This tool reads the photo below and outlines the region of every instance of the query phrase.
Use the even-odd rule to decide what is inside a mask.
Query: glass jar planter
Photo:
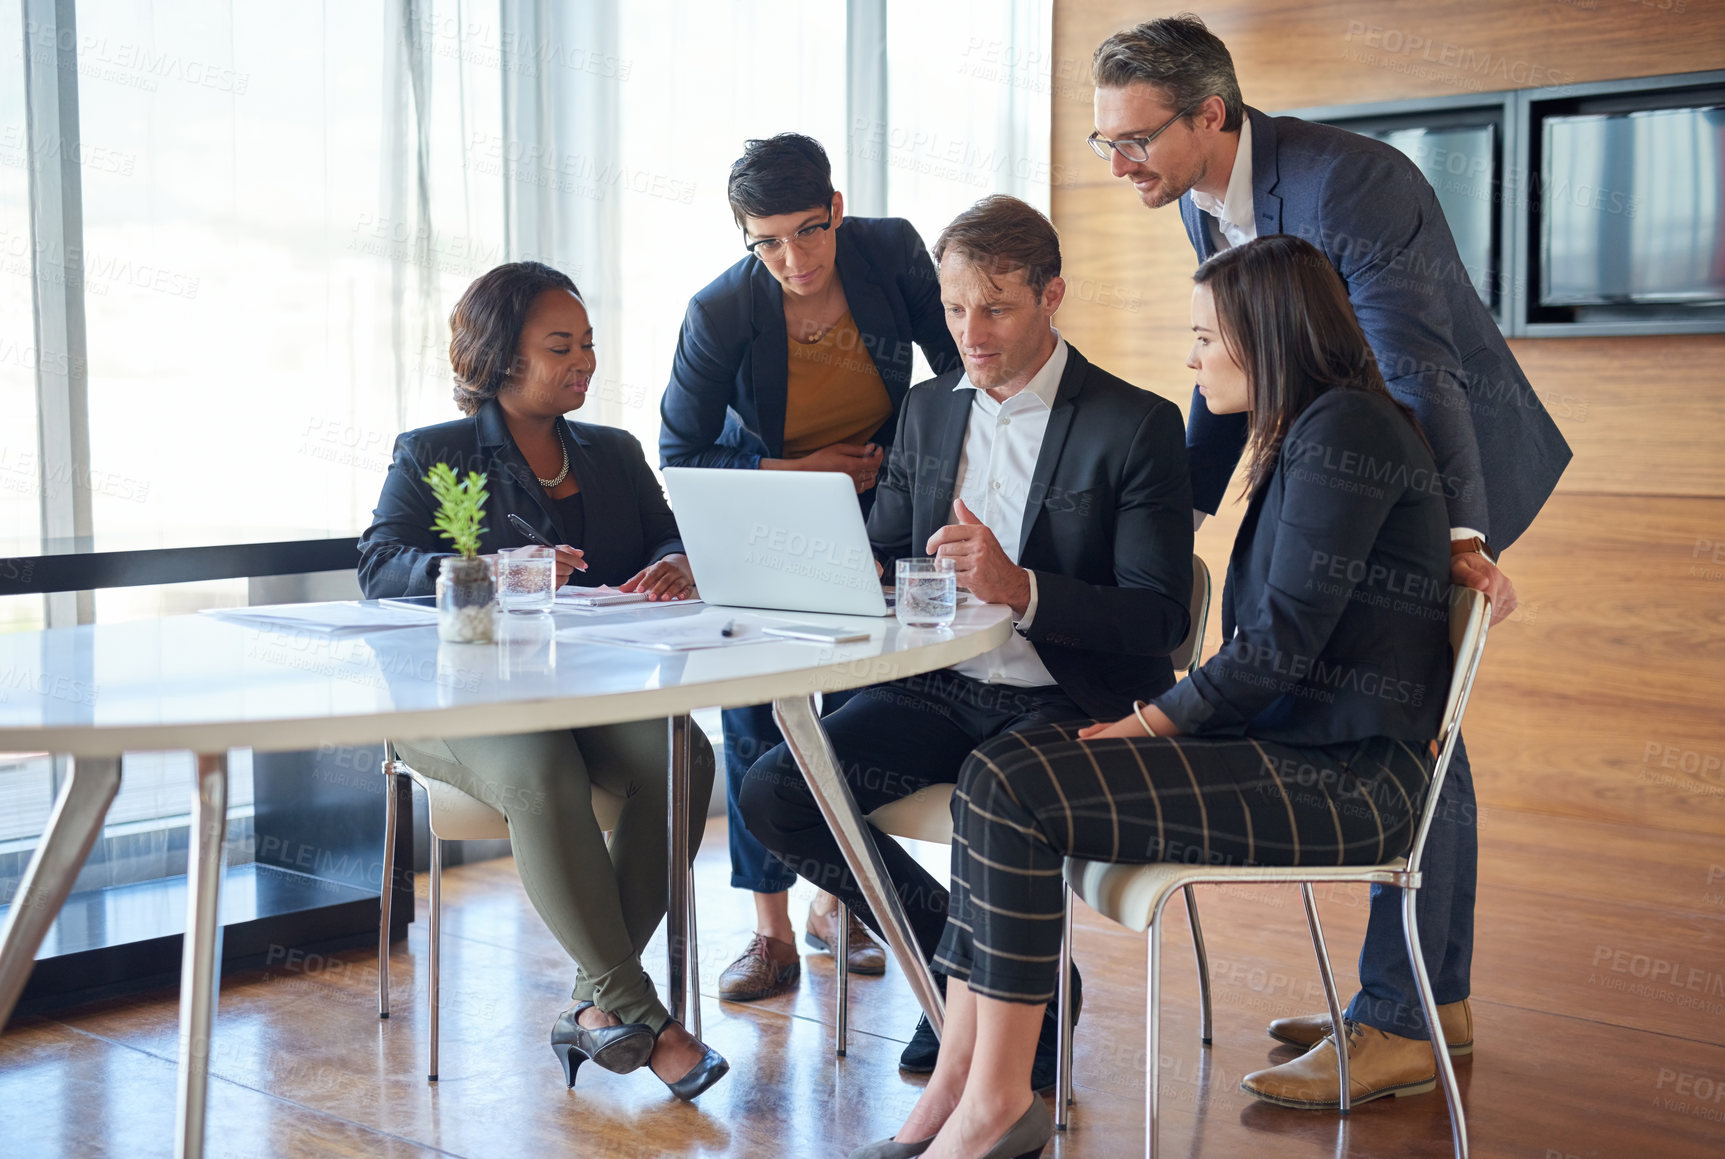
[[[484,559],[454,555],[443,558],[436,584],[436,600],[440,640],[457,643],[492,643],[495,638],[495,588],[489,563]]]

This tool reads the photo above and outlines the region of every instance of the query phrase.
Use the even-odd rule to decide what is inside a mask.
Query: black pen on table
[[[731,638],[737,636],[737,629],[735,619],[727,621],[720,633],[723,638]]]

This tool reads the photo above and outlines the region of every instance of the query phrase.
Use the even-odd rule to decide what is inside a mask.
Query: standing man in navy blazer
[[[1264,234],[1294,234],[1316,245],[1337,269],[1391,393],[1414,410],[1432,447],[1444,484],[1452,537],[1452,581],[1488,592],[1496,620],[1514,610],[1515,592],[1494,558],[1524,532],[1554,487],[1572,453],[1518,366],[1469,278],[1430,186],[1412,162],[1391,146],[1341,130],[1244,107],[1229,51],[1194,15],[1150,21],[1107,38],[1094,54],[1096,150],[1152,210],[1176,202],[1199,261]],[[1472,1050],[1469,994],[1477,852],[1473,783],[1464,748],[1458,746],[1426,850],[1426,881],[1419,898],[1420,929],[1446,1040],[1453,1054]],[[1396,894],[1376,886],[1360,965],[1361,989],[1346,1012],[1354,1102],[1416,1087],[1435,1076],[1435,1062],[1404,947]],[[1242,1087],[1265,1101],[1300,1107],[1337,1106],[1339,1081],[1328,1015],[1275,1020],[1271,1036],[1314,1049],[1292,1062],[1247,1076]],[[1213,416],[1195,391],[1187,431],[1197,521],[1217,509],[1245,443],[1243,416]]]

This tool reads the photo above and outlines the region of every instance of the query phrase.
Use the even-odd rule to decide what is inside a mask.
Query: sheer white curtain
[[[28,197],[31,145],[25,128],[24,43],[16,31],[23,26],[18,0],[0,0],[0,79],[0,576],[17,566],[5,561],[26,554],[40,533],[40,498],[38,493],[36,369],[43,356],[38,350],[32,305],[31,230]],[[40,627],[42,607],[38,599],[0,599],[0,631]]]
[[[867,134],[864,156],[885,167],[888,215],[910,219],[930,247],[949,220],[978,200],[993,193],[1012,194],[1048,214],[1053,182],[1067,179],[1051,166],[1052,0],[946,0],[938,5],[914,0],[887,0],[887,117],[852,127]],[[930,373],[919,349],[916,356],[916,377]]]
[[[500,11],[509,58],[502,72],[503,120],[497,135],[473,134],[469,147],[483,150],[486,164],[501,171],[510,259],[543,261],[569,275],[579,286],[593,324],[600,362],[586,405],[577,417],[589,422],[614,423],[618,416],[618,391],[606,361],[621,342],[619,255],[620,193],[628,189],[628,178],[617,165],[620,111],[632,84],[640,85],[632,62],[619,57],[617,6],[609,2],[572,4],[548,0],[503,0]]]
[[[885,124],[869,126],[870,138],[887,163],[888,213],[911,219],[929,242],[953,216],[985,195],[1007,192],[1048,213],[1052,181],[1063,178],[1051,166],[1051,114],[1052,0],[948,0],[936,5],[922,0],[887,0],[888,98]]]
[[[84,0],[77,6],[84,232],[74,273],[84,279],[88,342],[93,521],[98,538],[163,548],[244,538],[351,533],[367,525],[398,431],[451,418],[447,314],[470,281],[499,262],[528,256],[564,269],[581,285],[599,335],[598,383],[581,417],[630,429],[657,463],[658,409],[687,299],[745,254],[723,188],[745,140],[794,129],[824,142],[842,191],[848,179],[847,0],[763,0],[745,5],[697,0],[382,0],[381,4],[268,5],[242,0]],[[873,1],[886,6],[887,114],[862,129],[878,138],[887,173],[885,212],[911,219],[929,241],[958,209],[997,189],[1048,206],[1049,0]],[[0,535],[33,537],[41,472],[68,468],[37,462],[24,142],[20,56],[24,49],[17,0],[0,0],[0,390]],[[135,618],[245,600],[244,581],[100,592],[97,619]],[[121,816],[140,819],[184,811],[183,769],[129,770]],[[39,624],[36,597],[0,606],[0,630]],[[0,812],[21,819],[28,811],[14,795]],[[0,830],[0,840],[33,831],[34,823]]]
[[[542,0],[502,0],[529,43],[561,65],[561,71],[504,79],[532,92],[531,109],[512,124],[512,146],[555,161],[567,189],[547,181],[509,199],[511,244],[523,253],[550,238],[572,254],[599,336],[597,385],[583,416],[632,430],[657,462],[658,410],[688,297],[745,254],[725,198],[725,179],[745,140],[790,130],[807,133],[827,146],[837,189],[846,190],[851,122],[846,106],[847,6],[844,0],[769,0],[743,5],[677,0],[588,3],[574,12]],[[929,242],[952,215],[989,192],[1009,192],[1047,210],[1050,184],[1051,0],[973,0],[935,5],[879,0],[887,5],[887,117],[860,127],[879,141],[887,171],[887,213],[909,218]]]
[[[171,547],[245,539],[351,534],[369,522],[396,432],[449,417],[447,309],[472,277],[506,258],[501,179],[469,163],[471,135],[501,130],[495,4],[392,0],[385,4],[296,6],[166,0],[86,0],[76,7],[83,234],[61,254],[36,254],[82,284],[88,339],[91,464],[87,480],[98,544]],[[36,457],[30,253],[26,247],[0,280],[0,511],[8,536],[31,534],[43,473],[70,469]],[[31,153],[23,139],[19,55],[26,50],[17,3],[0,4],[0,243],[29,236],[22,196]],[[110,827],[185,815],[189,757],[171,754],[129,757]],[[147,617],[246,600],[246,580],[102,590],[94,600],[98,621]],[[0,851],[39,832],[53,794],[48,762],[0,754],[0,764],[25,766],[0,777]],[[40,597],[15,597],[0,607],[0,628],[38,626]],[[230,804],[249,803],[248,754],[236,754]],[[109,680],[128,657],[103,654],[93,678]],[[153,872],[175,872],[165,828]]]
[[[600,375],[611,384],[613,421],[638,435],[657,464],[658,410],[687,300],[746,253],[725,197],[726,176],[747,140],[795,130],[820,140],[833,160],[835,185],[843,190],[845,175],[845,8],[843,0],[764,0],[744,6],[677,0],[620,4],[619,53],[631,68],[628,82],[619,85],[621,116],[616,164],[623,175],[615,195],[619,217],[621,338],[617,345],[600,351]]]
[[[763,0],[743,6],[691,0],[385,0],[380,4],[283,8],[235,1],[90,0],[77,6],[84,207],[81,258],[88,329],[93,513],[96,534],[163,546],[280,532],[338,534],[365,526],[397,431],[450,417],[446,315],[470,279],[502,260],[531,256],[561,267],[582,285],[600,335],[599,384],[585,417],[621,425],[656,443],[658,406],[686,299],[744,253],[724,198],[725,175],[746,139],[796,129],[827,144],[839,189],[847,183],[846,0]],[[887,115],[862,130],[878,141],[888,174],[886,212],[910,218],[927,238],[975,198],[999,189],[1048,204],[1048,0],[881,1],[887,8]],[[6,330],[0,332],[0,410],[11,428],[28,428],[34,408],[25,273],[4,278]],[[22,233],[23,155],[0,173],[0,241]],[[33,527],[34,478],[0,492],[11,532]],[[157,614],[179,604],[110,595],[107,615]],[[0,81],[0,111],[17,105],[16,69]],[[38,470],[24,439],[2,448]],[[0,162],[22,150],[0,137]]]

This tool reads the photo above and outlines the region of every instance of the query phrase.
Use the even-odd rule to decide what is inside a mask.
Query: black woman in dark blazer
[[[748,253],[690,300],[661,405],[663,466],[831,471],[851,475],[865,517],[911,381],[914,348],[919,346],[937,375],[960,365],[944,321],[935,271],[917,231],[904,219],[847,217],[821,144],[805,136],[790,133],[748,143],[728,179],[727,195]],[[795,985],[801,974],[785,895],[796,876],[749,835],[735,806],[741,779],[756,758],[782,741],[766,704],[723,711],[732,885],[755,893],[757,931],[748,948],[721,977],[720,996],[740,1002],[768,997]],[[851,970],[863,974],[884,973],[884,954],[860,923],[852,925]],[[806,939],[821,949],[834,944],[836,909],[824,894],[811,906]],[[822,708],[830,711],[849,697],[829,693]]]
[[[445,549],[431,526],[436,502],[424,477],[434,463],[486,473],[488,496],[481,547],[486,553],[531,542],[506,516],[516,514],[556,548],[558,586],[577,573],[587,585],[606,583],[669,600],[691,595],[694,588],[673,518],[635,438],[617,429],[567,421],[563,415],[582,406],[595,368],[591,323],[574,283],[539,262],[498,266],[471,285],[451,315],[455,401],[466,418],[401,434],[372,524],[360,541],[360,581],[368,598],[431,594]],[[505,813],[521,883],[538,913],[577,965],[576,1002],[555,1021],[550,1039],[570,1085],[585,1060],[623,1074],[647,1063],[678,1097],[691,1100],[724,1074],[728,1064],[669,1018],[639,957],[666,912],[666,734],[662,721],[649,721],[542,733],[396,742],[405,760],[421,774],[444,781]],[[593,785],[625,800],[609,847],[591,808]],[[697,732],[690,787],[697,801],[711,793],[712,749]],[[705,827],[694,817],[689,837],[691,859]]]
[[[1060,724],[987,742],[967,760],[954,798],[953,898],[935,967],[947,975],[947,1026],[934,1076],[899,1137],[909,1143],[940,1133],[928,1155],[1014,1155],[1036,1151],[1052,1132],[1052,1120],[1029,1082],[1044,1007],[1054,994],[1061,927],[1061,869],[1065,856],[1129,863],[1168,861],[1299,866],[1379,863],[1407,849],[1429,780],[1433,748],[1450,673],[1448,520],[1441,477],[1414,417],[1390,396],[1336,274],[1320,252],[1304,241],[1277,234],[1213,256],[1194,276],[1192,369],[1212,412],[1248,415],[1249,501],[1226,572],[1222,649],[1184,681],[1118,720],[1077,729]],[[859,1156],[909,1154],[885,1142],[858,1151]],[[1404,1090],[1430,1084],[1430,1071],[1408,1075]]]

